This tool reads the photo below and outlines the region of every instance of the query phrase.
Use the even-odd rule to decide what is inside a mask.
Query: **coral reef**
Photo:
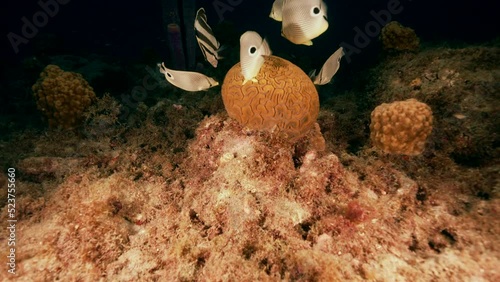
[[[39,79],[32,87],[37,105],[38,109],[44,114],[48,121],[50,127],[60,127],[65,129],[69,129],[79,125],[84,111],[96,98],[95,94],[92,88],[82,76],[77,73],[64,71],[56,65],[48,65],[40,75]]]
[[[372,70],[372,75],[379,77],[373,84],[372,96],[376,104],[386,103],[414,98],[430,106],[435,114],[439,114],[438,118],[434,116],[433,133],[429,140],[430,152],[438,150],[451,158],[459,164],[472,167],[479,167],[488,163],[498,154],[498,150],[500,126],[498,122],[500,115],[498,81],[500,81],[500,71],[497,67],[500,63],[500,48],[496,46],[479,46],[464,48],[432,48],[416,53],[404,53],[389,57]]]
[[[405,27],[396,21],[392,21],[383,27],[380,35],[380,39],[382,43],[383,48],[387,50],[404,51],[415,51],[419,49],[420,41],[416,34],[414,30],[408,27]]]
[[[129,144],[118,144],[111,148],[102,147],[92,156],[73,157],[70,152],[61,157],[25,158],[19,164],[19,170],[24,177],[18,181],[18,241],[17,278],[21,280],[84,280],[141,281],[154,280],[177,281],[225,280],[230,281],[350,281],[401,279],[424,281],[444,275],[450,279],[474,279],[495,281],[499,225],[493,220],[498,198],[486,201],[462,194],[455,197],[452,191],[460,191],[463,182],[455,179],[439,178],[416,180],[372,157],[365,160],[352,156],[347,167],[335,154],[310,151],[298,156],[291,144],[267,132],[249,133],[237,122],[222,115],[214,115],[202,121],[182,158],[177,161],[172,153],[165,149],[153,150],[147,148],[166,138],[150,132],[147,140],[152,144],[144,146],[130,136]],[[146,131],[162,127],[150,124],[134,137],[142,139]],[[95,151],[95,144],[86,142],[80,152]],[[458,212],[465,201],[471,213]],[[5,280],[8,276],[1,265],[0,279]],[[39,141],[40,145],[51,146],[48,139]],[[40,185],[51,193],[40,193]],[[469,244],[480,238],[481,244]],[[5,218],[6,213],[4,208],[0,217]],[[7,230],[0,230],[3,239]]]
[[[290,62],[281,58],[273,56],[266,56],[265,61],[256,78],[259,82],[242,84],[243,80],[240,63],[236,64],[227,73],[222,86],[222,95],[225,107],[230,117],[236,119],[243,125],[251,129],[273,131],[277,134],[281,133],[291,139],[301,138],[315,125],[319,110],[319,98],[315,87],[310,78],[299,68]]]
[[[370,127],[371,133],[370,137],[375,146],[387,153],[399,154],[403,154],[412,156],[421,154],[424,149],[425,142],[432,129],[432,112],[429,106],[414,99],[409,99],[405,101],[397,101],[389,104],[384,103],[376,107],[371,114],[371,122]]]
[[[498,101],[499,53],[496,47],[475,47],[462,49],[435,49],[392,56],[372,70],[371,88],[332,97],[333,108],[322,108],[317,121],[304,137],[291,141],[269,131],[250,130],[224,113],[221,96],[211,91],[183,94],[181,99],[173,101],[163,97],[150,104],[154,97],[142,102],[117,122],[120,102],[107,94],[87,109],[81,131],[21,131],[1,140],[0,185],[7,185],[6,168],[16,167],[16,277],[7,272],[8,264],[0,264],[0,281],[434,281],[499,281],[500,247],[498,160]],[[370,113],[375,105],[412,98],[425,102],[433,109],[433,130],[423,154],[410,158],[404,155],[380,154],[368,146]],[[348,149],[348,134],[353,134],[362,144],[354,153]],[[7,222],[9,208],[4,201],[0,206],[0,221]],[[8,229],[1,228],[0,244],[7,245]],[[10,250],[2,248],[0,254],[5,258]],[[468,160],[479,157],[482,161],[471,164]],[[326,150],[316,150],[322,142]],[[6,189],[0,195],[5,198]]]
[[[103,97],[96,100],[96,102],[92,104],[84,114],[83,117],[83,128],[82,132],[89,138],[95,138],[107,136],[112,136],[116,135],[117,128],[117,124],[119,119],[120,111],[120,104],[114,99],[113,99],[109,93],[105,93]]]

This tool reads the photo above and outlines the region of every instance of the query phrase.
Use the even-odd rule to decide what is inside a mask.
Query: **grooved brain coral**
[[[284,134],[290,139],[299,138],[306,134],[315,124],[319,111],[319,99],[317,91],[311,80],[301,69],[290,62],[281,58],[273,56],[266,56],[265,61],[256,78],[258,82],[249,81],[244,86],[240,63],[232,67],[226,75],[222,87],[222,95],[224,104],[229,116],[235,119],[241,124],[251,129],[258,130],[276,131]]]
[[[70,129],[77,125],[81,119],[83,112],[96,98],[95,94],[92,87],[88,83],[80,74],[72,72],[67,72],[55,65],[48,65],[42,72],[39,79],[32,87],[37,104],[37,108],[45,115],[48,120],[50,127],[60,127],[66,129]]]
[[[388,104],[384,103],[376,107],[371,114],[371,123],[370,127],[371,133],[370,137],[375,146],[387,153],[411,155],[420,155],[424,149],[425,142],[432,129],[433,118],[431,109],[427,104],[420,102],[415,99],[409,99],[405,101],[399,101]]]

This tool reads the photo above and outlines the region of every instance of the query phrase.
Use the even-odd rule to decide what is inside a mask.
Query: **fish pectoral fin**
[[[309,41],[303,43],[303,45],[309,46],[313,45],[313,43],[310,39]]]

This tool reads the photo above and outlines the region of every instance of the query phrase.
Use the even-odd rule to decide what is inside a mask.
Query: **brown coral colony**
[[[388,104],[384,103],[376,107],[371,114],[371,123],[370,127],[371,133],[371,139],[375,146],[387,153],[410,155],[412,156],[421,154],[424,149],[425,142],[432,129],[432,120],[433,122],[432,112],[429,106],[414,99],[409,99],[405,101],[399,101]]]
[[[71,129],[78,125],[84,111],[96,98],[95,94],[92,87],[88,83],[80,74],[72,72],[67,72],[55,65],[48,65],[42,72],[38,81],[32,87],[37,104],[37,108],[44,114],[48,121],[50,127],[54,128],[59,127],[65,129]]]

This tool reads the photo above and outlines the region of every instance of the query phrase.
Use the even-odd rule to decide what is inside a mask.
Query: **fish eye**
[[[256,54],[255,53],[257,50],[258,49],[254,46],[251,46],[249,50],[250,55]]]
[[[311,11],[311,15],[316,16],[320,14],[321,10],[319,6],[316,6],[312,8]]]

